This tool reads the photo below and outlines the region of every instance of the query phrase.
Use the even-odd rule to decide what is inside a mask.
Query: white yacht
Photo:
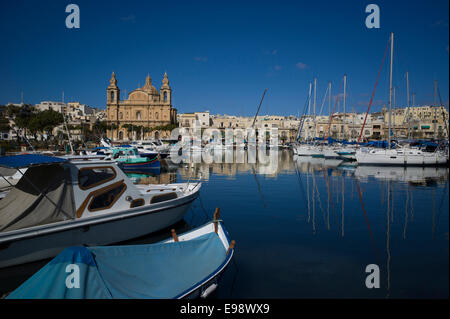
[[[355,156],[359,165],[377,165],[410,166],[422,166],[445,165],[447,162],[447,158],[446,154],[438,150],[434,152],[425,152],[419,149],[413,148],[380,149],[372,149],[362,148],[357,150]]]

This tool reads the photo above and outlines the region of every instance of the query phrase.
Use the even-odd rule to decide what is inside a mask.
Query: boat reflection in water
[[[431,183],[444,182],[447,180],[448,168],[444,167],[402,167],[372,166],[359,166],[355,168],[355,176],[362,180],[371,177],[378,179],[394,181],[422,185],[427,185]]]

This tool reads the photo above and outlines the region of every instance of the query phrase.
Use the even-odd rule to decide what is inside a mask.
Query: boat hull
[[[384,166],[438,166],[447,165],[447,159],[444,157],[436,153],[432,154],[424,154],[416,155],[400,154],[387,151],[386,152],[368,153],[357,152],[355,157],[359,165]]]
[[[140,171],[151,170],[160,169],[160,161],[156,159],[157,160],[143,162],[137,163],[130,163],[120,162],[119,165],[123,170],[128,171]]]
[[[38,232],[25,237],[8,241],[0,241],[0,268],[8,267],[53,257],[60,253],[64,248],[71,246],[83,245],[90,246],[98,246],[116,243],[146,235],[168,227],[182,220],[194,200],[197,198],[198,194],[196,193],[185,198],[175,206],[163,207],[131,214],[128,213],[114,219],[109,219],[99,220],[91,222],[78,222],[78,225],[67,229],[56,229],[51,232],[43,234]]]

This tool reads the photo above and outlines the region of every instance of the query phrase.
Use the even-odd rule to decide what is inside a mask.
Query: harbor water
[[[214,298],[449,298],[449,204],[447,167],[385,167],[357,166],[338,160],[294,156],[290,150],[279,150],[277,167],[253,163],[186,163],[159,174],[129,174],[135,183],[154,184],[179,182],[202,183],[201,195],[194,203],[182,222],[174,226],[178,233],[201,225],[211,220],[216,206],[221,208],[221,217],[232,239],[236,240],[235,257],[220,279]],[[36,263],[35,269],[25,271],[20,267],[13,273],[0,272],[3,293],[26,279],[43,264]],[[367,288],[365,279],[371,274],[365,270],[368,265],[377,265],[379,270],[379,288]],[[127,242],[131,244],[151,243],[169,236],[169,229],[156,234]]]

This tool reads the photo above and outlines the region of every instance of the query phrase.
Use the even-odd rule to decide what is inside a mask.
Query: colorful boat
[[[141,172],[152,171],[150,172],[160,171],[161,165],[159,159],[159,155],[152,158],[146,157],[142,157],[139,153],[137,149],[133,147],[117,147],[112,149],[112,159],[116,161],[121,168],[125,171],[137,171]]]

